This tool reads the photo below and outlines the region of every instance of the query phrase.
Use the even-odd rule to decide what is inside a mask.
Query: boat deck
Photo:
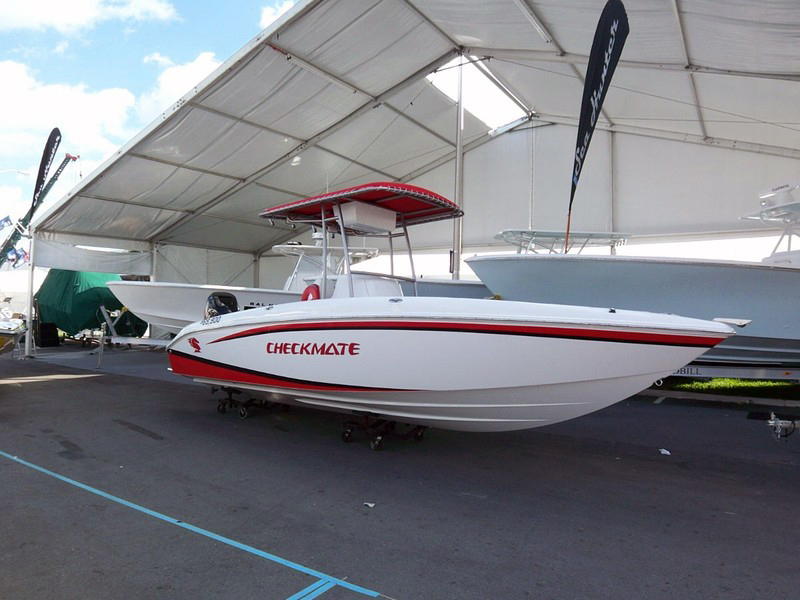
[[[796,594],[796,513],[800,497],[800,435],[776,442],[763,422],[747,419],[743,409],[638,397],[573,421],[541,429],[499,434],[429,431],[422,443],[388,439],[383,452],[372,452],[363,436],[343,444],[341,415],[302,409],[259,411],[242,421],[232,412],[220,415],[208,389],[167,373],[164,353],[140,350],[107,350],[97,371],[97,356],[73,347],[39,351],[38,359],[21,361],[4,354],[0,359],[0,510],[2,517],[0,598],[158,597],[163,598],[520,598],[791,598]]]

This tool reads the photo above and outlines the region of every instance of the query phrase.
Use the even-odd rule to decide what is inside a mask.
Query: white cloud
[[[284,0],[275,4],[269,5],[262,8],[260,22],[259,24],[262,29],[266,28],[291,8],[295,4],[295,0]]]
[[[30,204],[30,199],[26,200],[23,199],[23,186],[26,182],[21,182],[18,186],[5,185],[0,185],[0,219],[10,215],[13,220],[21,217],[26,209],[25,207]],[[0,244],[5,241],[5,237],[11,232],[5,228],[0,235]],[[36,177],[28,175],[32,181]],[[31,189],[35,185],[31,182]]]
[[[0,61],[0,79],[3,83],[4,93],[0,95],[0,169],[21,169],[30,173],[29,177],[13,174],[0,174],[3,194],[3,205],[8,200],[8,212],[17,218],[27,210],[45,143],[53,127],[59,127],[63,137],[50,175],[68,152],[81,155],[81,169],[85,175],[109,156],[136,133],[128,124],[131,111],[134,107],[136,97],[128,90],[119,88],[91,91],[84,85],[52,84],[41,83],[26,65],[13,61]],[[48,197],[50,202],[66,193],[76,181],[76,165],[65,171]],[[19,188],[18,192],[9,191],[8,187]]]
[[[177,17],[177,12],[174,6],[169,2],[165,0],[118,0],[114,2],[99,2],[103,7],[101,14],[110,18],[118,18],[124,20],[133,20],[137,21],[154,20],[169,20]]]
[[[141,123],[149,123],[183,96],[210,74],[221,64],[212,52],[203,52],[195,59],[189,63],[169,66],[163,70],[158,77],[156,87],[139,98],[136,110]],[[169,60],[166,56],[161,58]]]
[[[145,59],[163,68],[153,89],[137,98],[130,90],[123,88],[91,90],[84,84],[46,84],[38,80],[35,72],[26,65],[15,61],[0,61],[0,76],[4,93],[0,95],[0,171],[8,169],[28,171],[28,176],[12,173],[0,173],[0,218],[8,214],[15,218],[20,218],[28,208],[44,145],[52,128],[58,126],[62,133],[62,141],[51,169],[51,177],[67,152],[81,156],[80,163],[70,163],[49,195],[45,205],[59,199],[78,183],[79,170],[85,177],[111,156],[140,130],[207,76],[220,64],[212,52],[204,52],[187,64],[176,65],[166,56],[156,53]]]
[[[6,1],[0,3],[0,31],[21,30],[39,30],[54,29],[64,34],[74,34],[91,28],[101,22],[111,20],[133,21],[168,20],[177,18],[178,14],[174,6],[167,0],[37,0],[36,2]]]
[[[166,68],[174,65],[174,62],[168,57],[158,52],[155,52],[151,54],[144,57],[143,61],[145,64],[150,63],[154,63],[162,68]]]

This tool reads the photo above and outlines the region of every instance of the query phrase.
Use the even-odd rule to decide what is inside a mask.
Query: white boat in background
[[[13,351],[17,346],[21,338],[25,333],[27,329],[25,321],[21,319],[0,315],[0,354],[2,354]]]
[[[508,300],[562,304],[581,303],[590,306],[611,306],[623,309],[682,314],[703,319],[722,317],[752,321],[738,335],[704,354],[698,359],[701,364],[756,369],[774,368],[799,369],[800,363],[800,270],[771,265],[698,260],[619,256],[519,254],[515,255],[471,257],[466,262],[493,292]]]
[[[322,258],[323,249],[321,244],[309,245],[288,243],[274,246],[273,250],[289,257],[296,258],[297,262],[283,289],[270,289],[208,284],[195,284],[168,282],[114,281],[107,284],[114,294],[133,314],[152,325],[160,327],[171,333],[176,333],[189,324],[204,318],[209,299],[213,297],[232,311],[245,310],[300,300],[302,292],[307,285],[306,281],[319,277],[324,269]],[[341,248],[329,248],[327,270],[332,276],[341,269]],[[356,248],[351,251],[351,260],[358,262],[376,256],[379,251],[375,248]]]
[[[319,278],[323,268],[322,256],[323,248],[321,244],[309,245],[288,243],[274,246],[273,250],[285,256],[296,258],[297,262],[283,289],[272,289],[206,284],[196,284],[169,282],[114,281],[107,284],[114,294],[133,314],[152,325],[160,327],[171,333],[177,333],[184,327],[204,317],[209,298],[213,297],[233,311],[298,301],[309,281]],[[482,282],[396,277],[405,295],[488,298],[492,294]],[[328,247],[328,274],[333,277],[342,270],[342,247]],[[377,248],[349,248],[351,266],[372,258],[378,254]]]
[[[28,306],[28,293],[30,273],[30,268],[27,264],[16,269],[9,268],[7,264],[0,268],[0,310],[8,316],[27,314]],[[37,293],[50,269],[35,268],[33,272],[34,279],[32,292]]]
[[[247,310],[257,307],[296,301],[300,299],[300,292],[231,286],[190,284],[167,282],[113,281],[106,284],[125,307],[142,320],[175,334],[189,324],[203,318],[210,296],[215,297],[221,302],[237,310]]]
[[[679,314],[704,319],[724,317],[750,322],[739,334],[700,356],[686,374],[714,373],[713,369],[737,369],[729,374],[744,377],[779,377],[800,378],[800,270],[790,265],[795,252],[776,252],[760,263],[691,259],[527,252],[524,244],[516,243],[520,250],[515,254],[470,257],[466,262],[491,291],[508,300],[596,306],[612,306],[617,308]],[[742,218],[758,219],[770,224],[781,223],[788,228],[781,240],[791,241],[792,229],[800,216],[800,202],[763,203],[771,196],[762,193],[762,211]],[[509,241],[536,237],[534,231],[522,236],[518,230],[511,235],[504,232],[498,235]],[[553,249],[563,245],[563,233],[550,232]]]
[[[798,225],[800,218],[800,203],[794,199],[793,192],[800,189],[800,184],[784,184],[772,188],[763,192],[759,195],[761,207],[757,212],[741,217],[742,220],[756,220],[768,226],[780,225],[783,230],[771,254],[761,261],[768,264],[790,267],[800,268],[800,250],[792,250],[792,242],[795,236],[799,238]],[[786,250],[779,250],[785,241]]]
[[[608,309],[477,299],[403,296],[398,280],[390,276],[354,274],[346,263],[342,275],[320,277],[304,296],[317,299],[219,315],[187,326],[167,347],[172,371],[209,385],[238,390],[273,401],[295,403],[417,425],[469,431],[506,431],[536,427],[574,418],[602,408],[638,392],[734,334],[726,324],[676,316]],[[455,204],[428,190],[400,183],[373,183],[266,209],[261,217],[313,224],[332,233],[342,233],[344,248],[351,236],[381,235],[408,236],[407,226],[458,217],[463,214]],[[372,439],[373,447],[380,447],[381,433]]]
[[[27,324],[24,317],[27,312],[27,302],[30,273],[30,267],[26,265],[18,269],[9,268],[7,264],[0,268],[0,354],[11,352],[17,347],[20,340],[27,330]],[[40,269],[34,269],[34,291],[38,290],[46,274],[46,270]]]

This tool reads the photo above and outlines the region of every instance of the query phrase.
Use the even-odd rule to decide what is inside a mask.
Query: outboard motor
[[[238,311],[238,304],[235,296],[228,293],[213,293],[208,298],[204,313],[204,320],[213,317]]]

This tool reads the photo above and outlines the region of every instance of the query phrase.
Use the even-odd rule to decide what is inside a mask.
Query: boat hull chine
[[[583,382],[567,384],[535,385],[515,389],[503,388],[480,390],[454,390],[446,392],[424,391],[400,394],[389,392],[370,393],[356,392],[343,393],[303,391],[199,376],[191,377],[197,382],[215,386],[232,387],[267,401],[306,406],[351,414],[366,414],[395,421],[459,431],[492,432],[510,431],[534,428],[569,420],[600,410],[635,394],[667,374],[659,373],[620,378],[615,378],[600,382]],[[499,397],[505,398],[502,404],[494,400]],[[519,401],[515,402],[513,396],[519,396]]]

